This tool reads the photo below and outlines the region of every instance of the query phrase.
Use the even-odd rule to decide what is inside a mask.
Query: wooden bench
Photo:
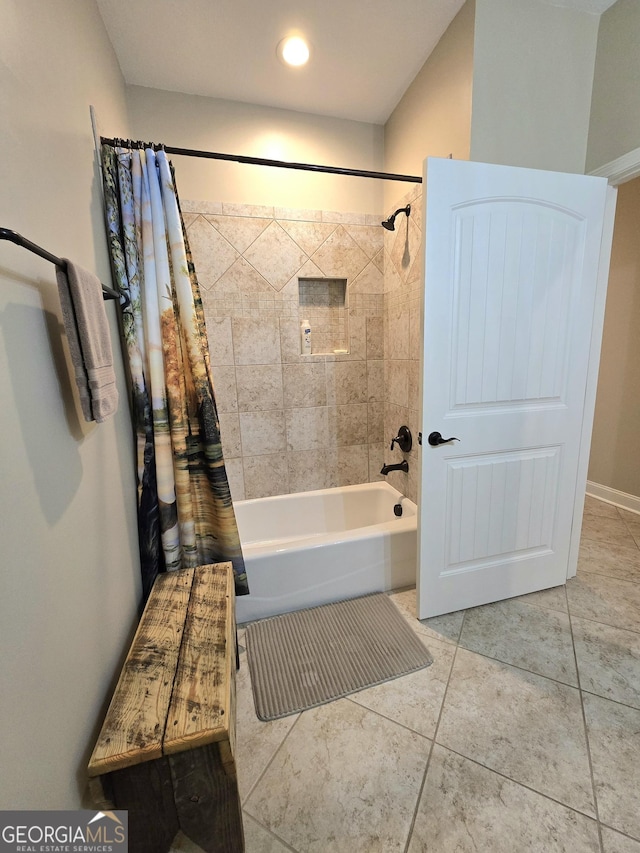
[[[88,768],[90,786],[97,808],[129,810],[129,848],[132,853],[166,853],[179,829],[207,853],[240,853],[245,849],[235,767],[235,685],[236,647],[233,570],[230,562],[162,574],[156,580],[125,663]]]

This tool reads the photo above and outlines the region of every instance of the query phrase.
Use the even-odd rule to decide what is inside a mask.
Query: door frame
[[[597,278],[596,291],[584,406],[577,475],[573,520],[567,569],[567,578],[576,577],[587,482],[600,358],[613,235],[617,194],[617,188],[610,183],[607,189],[601,246]]]
[[[607,211],[605,215],[605,232],[610,229],[611,233],[610,247],[613,239],[617,187],[640,176],[640,147],[633,150],[587,173],[597,178],[606,178],[609,182],[609,190],[607,194]],[[598,379],[598,368],[600,360],[600,348],[598,347],[596,363],[592,364],[592,357],[589,361],[589,373],[585,401],[585,410],[589,408],[591,415],[591,427],[583,432],[580,451],[579,483],[583,478],[586,486],[591,448],[591,437],[595,407],[595,398]],[[577,570],[582,523],[575,524],[572,532],[567,577],[574,577]],[[584,489],[577,492],[574,510],[574,519],[582,519],[585,498]],[[611,250],[606,258],[601,257],[598,276],[606,276],[608,285]],[[596,307],[596,321],[600,324],[604,324],[604,305]],[[607,287],[602,288],[605,304]],[[602,336],[602,328],[598,332]]]
[[[637,148],[620,157],[588,173],[588,175],[607,178],[612,186],[618,186],[640,176],[640,148]]]

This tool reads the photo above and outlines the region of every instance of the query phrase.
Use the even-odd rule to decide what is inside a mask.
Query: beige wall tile
[[[319,222],[322,220],[322,211],[310,209],[300,209],[277,207],[274,208],[274,215],[277,220],[285,220]]]
[[[322,362],[295,364],[283,364],[284,402],[285,408],[293,408],[325,406],[327,401],[325,373],[325,364],[323,360]]]
[[[225,238],[238,252],[244,253],[247,249],[268,226],[272,220],[268,218],[222,215],[210,215],[205,217]]]
[[[373,482],[385,480],[385,477],[380,474],[380,470],[385,463],[385,451],[389,449],[382,443],[377,444],[368,444],[369,468],[369,482]]]
[[[369,260],[362,250],[346,231],[343,226],[338,226],[314,254],[311,259],[323,272],[327,277],[354,279],[365,267]]]
[[[283,409],[283,395],[282,368],[280,364],[269,364],[265,365],[237,365],[236,370],[236,377],[238,393],[238,410],[242,412],[253,412]]]
[[[364,252],[370,260],[383,248],[384,242],[384,230],[379,223],[372,225],[357,225],[345,224],[344,227],[347,232]]]
[[[295,493],[327,488],[329,484],[328,468],[329,462],[326,450],[309,450],[307,451],[296,451],[287,453],[289,480],[289,491]]]
[[[393,261],[389,253],[385,250],[384,270],[385,282],[384,289],[385,293],[393,294],[398,292],[401,290],[403,281],[397,270]]]
[[[297,319],[291,319],[281,318],[279,327],[280,333],[280,345],[281,359],[283,364],[295,364],[324,363],[327,357],[325,354],[301,355],[300,321]]]
[[[361,403],[367,401],[367,363],[363,361],[337,361],[326,364],[327,404],[332,405],[342,405],[354,403]]]
[[[413,301],[410,306],[409,313],[409,357],[415,359],[420,359],[422,355],[422,334],[421,330],[422,316],[422,309],[421,302]]]
[[[207,290],[213,287],[218,279],[234,262],[240,255],[223,236],[203,217],[197,217],[188,229],[188,236],[199,284],[202,289]]]
[[[367,424],[368,406],[366,402],[357,404],[333,406],[328,408],[329,424],[329,447],[338,446],[367,444]]]
[[[419,380],[420,376],[420,361],[413,359],[408,361],[408,405],[410,409],[418,410],[420,399],[420,384]]]
[[[367,318],[356,311],[350,310],[348,320],[349,344],[349,352],[345,354],[335,354],[327,356],[327,361],[353,361],[366,359],[366,322]]]
[[[219,421],[223,452],[225,458],[233,458],[242,456],[242,447],[240,437],[240,427],[238,413],[225,413],[219,415]]]
[[[288,473],[286,452],[273,454],[254,456],[245,456],[243,461],[245,492],[246,499],[252,499],[288,493]]]
[[[241,457],[235,458],[225,459],[225,467],[227,474],[232,501],[240,501],[245,499],[244,477],[243,461]]]
[[[217,202],[198,200],[181,199],[180,202],[181,209],[184,213],[185,211],[194,212],[200,214],[222,214],[222,202]]]
[[[366,359],[380,359],[384,358],[383,317],[366,317]]]
[[[217,409],[219,413],[233,412],[237,412],[238,408],[236,381],[236,368],[231,365],[219,365],[217,366],[212,366],[212,372]]]
[[[294,408],[285,410],[286,426],[286,443],[288,451],[311,450],[321,450],[327,447],[328,441],[328,411],[326,407],[316,407],[312,408]]]
[[[380,359],[375,360],[371,359],[367,361],[367,398],[369,402],[380,401],[384,401],[385,397],[384,372],[384,361]]]
[[[366,214],[350,212],[336,211],[322,211],[322,221],[327,222],[364,225],[368,224],[366,221]]]
[[[234,294],[247,294],[256,293],[273,294],[274,290],[267,280],[256,271],[244,258],[240,257],[225,271],[211,288],[212,293],[218,296]]]
[[[385,381],[386,399],[392,404],[408,407],[408,360],[387,360],[385,363]]]
[[[210,353],[210,358],[212,366],[221,365],[234,365],[234,360],[233,341],[232,332],[231,317],[226,317],[220,318],[207,316],[206,321],[207,335]]]
[[[245,253],[246,260],[278,291],[284,287],[294,274],[307,260],[307,256],[275,220],[256,240]]]
[[[385,441],[384,424],[384,402],[369,402],[368,407],[368,443],[373,444]],[[389,442],[395,436],[390,436]]]
[[[236,365],[259,364],[276,364],[280,362],[280,347],[278,317],[233,317],[232,322],[234,355]]]
[[[383,215],[279,209],[247,205],[195,205],[191,207],[190,228],[200,253],[204,284],[202,290],[221,427],[235,499],[319,488],[329,485],[379,479],[388,442],[400,424],[409,420],[409,405],[417,406],[417,364],[406,361],[420,356],[419,246],[412,231],[409,236],[409,267],[401,267],[407,234],[389,234],[379,227]],[[347,312],[348,352],[301,356],[298,276],[348,278]],[[390,385],[385,407],[385,378]]]
[[[409,358],[409,339],[410,335],[409,310],[405,308],[389,312],[389,357],[392,359],[405,359]]]
[[[375,263],[372,261],[350,282],[349,289],[349,293],[367,293],[380,294],[384,293],[384,278],[383,274]]]
[[[353,485],[369,481],[369,465],[368,444],[362,444],[335,448],[330,457],[329,487],[333,487]]]
[[[282,221],[278,223],[306,254],[310,256],[319,248],[335,229],[337,225],[325,223],[318,221]]]
[[[242,204],[228,203],[226,202],[222,204],[222,208],[220,212],[227,216],[255,217],[274,218],[274,208],[270,206]]]
[[[269,411],[265,412],[241,412],[239,416],[243,455],[248,456],[259,456],[285,450],[285,432],[284,413],[280,411]]]

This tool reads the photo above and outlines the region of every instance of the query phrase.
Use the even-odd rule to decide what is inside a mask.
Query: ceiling
[[[380,124],[385,122],[465,0],[251,0],[96,0],[127,84],[195,94]],[[275,55],[278,41],[294,31],[305,35],[311,44],[312,56],[306,68],[287,69]],[[599,14],[616,0],[542,0],[549,3]]]

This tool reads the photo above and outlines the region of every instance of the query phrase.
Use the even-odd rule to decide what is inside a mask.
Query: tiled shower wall
[[[394,463],[406,458],[409,464],[409,473],[393,472],[388,475],[388,481],[411,500],[417,501],[419,475],[420,471],[418,437],[420,421],[420,379],[422,291],[422,189],[418,184],[397,203],[394,209],[411,204],[410,216],[399,214],[395,221],[395,232],[384,231],[384,366],[385,378],[384,437],[387,443],[384,449],[385,461]],[[401,425],[408,425],[413,437],[413,448],[407,455],[403,453],[395,446],[392,453],[388,445]]]
[[[385,292],[382,216],[184,201],[182,207],[202,293],[225,458],[233,499],[238,500],[376,480],[383,461],[385,436],[383,313]],[[318,341],[311,356],[300,355],[300,323],[307,311],[299,306],[299,279],[346,279],[347,353],[317,352]]]

